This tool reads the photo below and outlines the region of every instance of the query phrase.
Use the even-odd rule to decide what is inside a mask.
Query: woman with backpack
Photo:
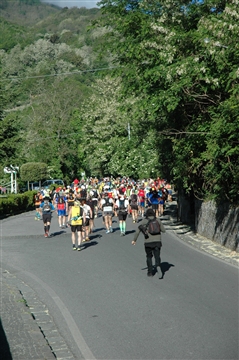
[[[59,227],[61,228],[65,228],[66,226],[66,203],[67,199],[64,193],[61,193],[60,196],[55,199],[57,208],[58,219]]]
[[[52,212],[56,210],[55,209],[51,202],[49,197],[44,197],[42,202],[40,205],[40,206],[42,213],[42,217],[44,225],[44,227],[45,237],[49,237],[50,226],[51,224]]]
[[[133,189],[129,198],[129,202],[132,216],[132,221],[133,223],[137,223],[138,221],[138,206],[137,195],[135,194],[135,190]]]
[[[121,236],[125,236],[126,232],[126,219],[129,212],[130,214],[130,209],[129,202],[124,195],[120,195],[115,205],[118,213],[119,223],[120,230],[121,232]]]
[[[112,198],[109,198],[108,193],[109,192],[105,192],[101,200],[100,205],[101,208],[103,213],[103,219],[106,229],[106,234],[112,233],[113,232],[112,223],[113,210],[114,206],[114,202]]]
[[[137,193],[138,199],[138,210],[140,211],[138,211],[141,216],[144,217],[145,209],[145,191],[143,186],[141,186],[138,191],[138,195]]]

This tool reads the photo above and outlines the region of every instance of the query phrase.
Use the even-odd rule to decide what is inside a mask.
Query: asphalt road
[[[47,240],[43,235],[43,225],[41,221],[34,221],[34,212],[6,219],[1,225],[1,266],[15,274],[35,291],[40,300],[47,306],[57,328],[76,359],[225,359],[238,359],[238,268],[199,251],[183,243],[169,230],[164,234],[161,261],[165,271],[164,278],[160,280],[156,274],[153,278],[148,278],[142,236],[138,240],[135,247],[130,244],[137,225],[133,224],[130,217],[127,221],[127,235],[121,238],[116,217],[113,226],[116,231],[112,234],[105,234],[101,218],[95,219],[96,228],[91,240],[81,252],[72,251],[70,229],[63,231],[58,228],[56,216],[53,217],[51,231],[56,234]]]

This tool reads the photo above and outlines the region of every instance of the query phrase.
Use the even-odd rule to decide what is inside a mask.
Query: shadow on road
[[[161,277],[159,277],[159,279],[163,279],[165,274],[170,268],[176,266],[172,264],[170,264],[167,262],[162,262],[160,266],[161,270]],[[158,270],[160,274],[160,271],[154,267],[153,274],[153,276],[157,274],[158,272]],[[145,267],[140,270],[146,270],[149,268]]]
[[[82,245],[85,247],[82,247],[82,250],[86,250],[88,248],[92,246],[98,245],[98,242],[96,241],[92,241],[85,243],[85,241]]]
[[[59,231],[51,233],[50,237],[51,235],[51,237],[59,235],[64,234],[67,232],[65,231]]]
[[[3,328],[1,320],[0,321],[0,349],[1,359],[7,360],[11,360],[13,359],[11,354],[9,345]]]
[[[102,237],[102,235],[100,234],[94,234],[96,235],[90,234],[90,240],[98,239]]]
[[[126,234],[127,235],[133,233],[137,232],[135,231],[137,230],[130,230],[128,231],[127,229]]]
[[[106,229],[103,227],[102,228],[98,228],[94,229],[94,233],[97,232],[104,230]]]
[[[166,272],[172,267],[174,267],[174,265],[172,264],[167,263],[169,262],[162,262],[160,266],[162,274],[163,275],[159,278],[162,279],[163,279]]]

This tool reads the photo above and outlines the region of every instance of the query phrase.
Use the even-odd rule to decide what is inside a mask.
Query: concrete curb
[[[9,357],[3,358],[6,360],[10,359],[41,360],[48,360],[52,359],[65,360],[73,360],[74,357],[64,340],[59,333],[55,324],[46,307],[38,298],[35,292],[29,286],[12,274],[5,270],[1,269],[1,312],[2,324],[10,350]],[[5,348],[8,346],[5,342]]]

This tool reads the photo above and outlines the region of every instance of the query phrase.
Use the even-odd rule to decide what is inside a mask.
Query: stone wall
[[[192,199],[186,198],[180,195],[178,199],[178,216],[181,221],[192,225],[197,233],[230,249],[239,252],[239,207],[231,207],[228,203],[218,205],[212,201],[205,202],[195,199],[192,204]]]
[[[195,229],[197,233],[214,241],[234,251],[234,250],[239,252],[239,207],[235,208],[229,206],[229,204],[224,204],[216,205],[214,201],[202,202],[195,199]]]

